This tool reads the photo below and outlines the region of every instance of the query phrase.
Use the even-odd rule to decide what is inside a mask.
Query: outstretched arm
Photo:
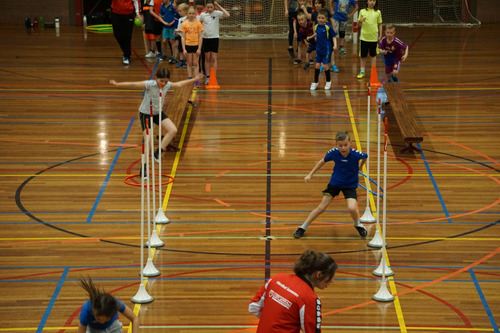
[[[184,80],[176,82],[171,82],[171,88],[174,89],[175,89],[187,84],[194,84],[195,81],[199,81],[203,79],[204,75],[200,74],[199,75],[191,79]]]
[[[323,158],[322,159],[318,161],[318,162],[315,166],[310,172],[304,179],[306,183],[308,183],[314,174],[326,163]]]
[[[120,88],[129,89],[144,89],[145,87],[145,81],[127,82],[118,82],[112,79],[108,82],[112,85]]]
[[[139,331],[139,320],[138,318],[131,309],[127,306],[126,305],[123,315],[130,320],[132,327],[132,333],[138,333]]]

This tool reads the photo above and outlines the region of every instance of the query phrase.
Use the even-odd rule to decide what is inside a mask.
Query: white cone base
[[[360,219],[360,223],[361,222],[369,223],[376,222],[376,220],[373,216],[371,212],[371,210],[369,206],[367,206],[365,211],[363,215]]]
[[[372,272],[373,275],[380,277],[384,275],[387,277],[389,276],[393,276],[394,274],[394,273],[387,265],[384,259],[383,257],[377,269]]]
[[[371,241],[367,243],[368,246],[376,248],[382,248],[383,246],[383,240],[378,229],[378,227],[374,235],[374,236],[371,240]],[[387,246],[387,243],[386,244]]]
[[[154,219],[154,222],[158,224],[167,224],[171,222],[165,215],[161,207],[158,210],[157,214]]]
[[[395,298],[388,290],[386,284],[384,280],[381,284],[379,291],[374,295],[373,294],[372,299],[376,301],[387,302],[393,301]]]
[[[135,296],[131,298],[131,301],[134,303],[142,304],[149,303],[153,301],[153,297],[148,294],[145,287],[143,283],[141,283],[138,291]]]
[[[164,246],[165,244],[159,237],[155,229],[153,231],[150,237],[150,242],[146,242],[145,246],[149,246],[149,243],[151,243],[151,247],[155,248]]]
[[[147,263],[143,270],[143,275],[147,277],[153,277],[158,276],[162,273],[158,270],[157,270],[153,263],[151,258],[148,258]]]

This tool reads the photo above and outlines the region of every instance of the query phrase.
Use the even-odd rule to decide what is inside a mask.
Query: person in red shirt
[[[332,281],[338,266],[329,255],[311,250],[306,250],[297,261],[294,268],[295,274],[281,273],[272,276],[258,291],[249,304],[249,312],[260,318],[256,333],[269,333],[273,332],[286,333],[297,333],[301,331],[305,333],[321,333],[321,301],[314,291],[314,288],[325,289]]]
[[[134,19],[137,18],[142,20],[140,13],[140,8],[138,0],[112,0],[111,7],[111,19],[114,37],[118,42],[123,53],[123,65],[129,65],[131,53],[131,42],[134,25]]]

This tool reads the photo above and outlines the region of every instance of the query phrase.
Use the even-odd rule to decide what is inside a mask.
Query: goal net
[[[221,20],[220,25],[220,33],[222,38],[287,38],[288,26],[288,19],[285,15],[285,7],[284,0],[224,0],[219,2],[230,14],[230,18]],[[480,21],[471,14],[470,5],[470,0],[379,0],[379,9],[381,10],[384,23],[391,23],[408,26],[443,25],[468,26],[480,25]],[[366,8],[366,0],[358,0],[359,9]],[[348,28],[348,37],[349,39],[352,28]],[[352,27],[352,19],[348,24]]]

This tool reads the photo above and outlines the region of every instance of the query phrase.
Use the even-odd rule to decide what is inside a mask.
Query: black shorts
[[[161,22],[154,20],[153,25],[153,34],[157,36],[159,35],[161,36],[163,32],[163,24]]]
[[[140,111],[139,116],[142,130],[144,131],[146,128],[146,119],[150,119],[150,115],[149,114],[145,114],[141,112]],[[153,115],[153,122],[158,125],[159,125],[159,114],[155,114],[157,115]],[[168,117],[162,110],[162,121],[168,118]],[[151,128],[151,124],[149,124],[149,128]]]
[[[322,193],[326,195],[331,195],[333,199],[335,197],[342,191],[345,199],[351,198],[357,200],[357,193],[356,188],[342,188],[328,184],[327,187]]]
[[[198,46],[197,45],[193,46],[187,45],[185,47],[187,53],[196,53],[198,49]]]
[[[203,50],[205,53],[209,52],[218,53],[219,45],[219,38],[203,38]]]
[[[377,55],[377,51],[378,43],[376,42],[369,42],[361,40],[360,52],[360,56],[363,58],[367,57],[368,53],[368,51],[371,57],[375,57]]]

